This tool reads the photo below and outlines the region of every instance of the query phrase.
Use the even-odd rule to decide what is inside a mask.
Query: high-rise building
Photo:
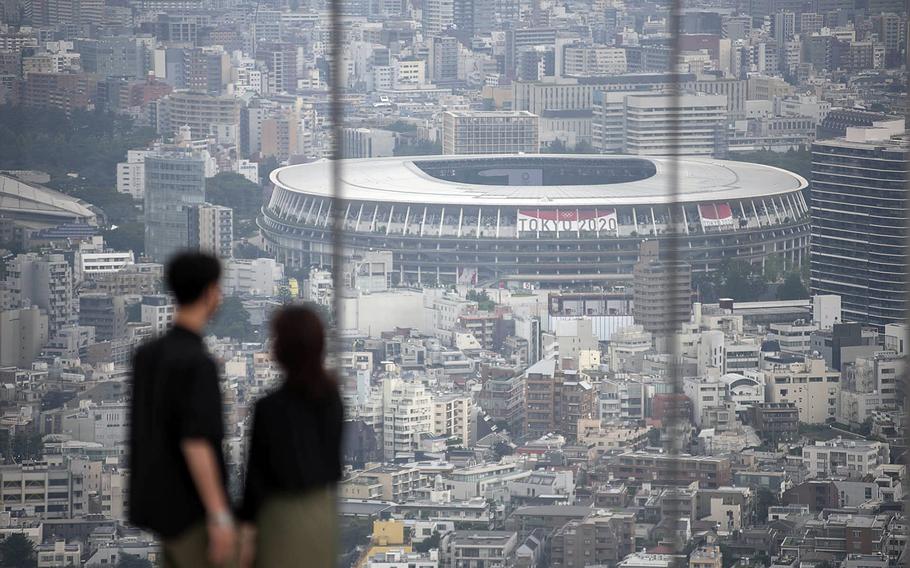
[[[74,293],[74,281],[72,268],[62,254],[44,254],[28,253],[18,255],[7,264],[7,288],[15,307],[22,308],[37,306],[46,312],[48,320],[48,333],[51,338],[63,327],[75,324],[77,319],[77,308]]]
[[[429,45],[428,64],[427,74],[432,82],[436,84],[452,83],[458,80],[459,48],[458,40],[454,36],[444,35],[432,38]]]
[[[27,308],[4,310],[0,311],[0,366],[12,366],[27,369],[38,355],[48,339],[48,318],[36,305]]]
[[[891,138],[892,128],[847,128],[847,136],[842,139],[817,142],[812,147],[811,213],[812,217],[811,260],[811,286],[813,294],[832,294],[841,296],[843,321],[853,321],[876,326],[881,330],[886,324],[902,321],[906,310],[907,247],[905,242],[906,234],[908,163],[908,141],[904,136]]]
[[[222,258],[228,258],[232,257],[233,233],[233,208],[205,203],[187,208],[188,224],[188,240],[186,245],[190,248],[208,252]]]
[[[513,376],[495,376],[486,380],[478,397],[478,403],[497,427],[507,429],[513,436],[520,436],[524,428],[525,406],[525,382],[524,375],[517,374]]]
[[[538,116],[526,111],[449,111],[443,114],[443,154],[449,155],[468,154],[498,154],[537,153],[539,149],[539,141]]]
[[[105,4],[103,0],[35,0],[31,3],[32,15],[32,24],[51,27],[66,25],[83,27],[94,24],[101,24],[104,17],[104,8]]]
[[[111,341],[125,337],[127,330],[127,323],[126,304],[123,296],[115,296],[103,293],[82,293],[79,298],[79,326],[90,326],[95,328],[95,340],[100,341]]]
[[[434,420],[432,398],[421,383],[392,378],[387,378],[383,384],[383,454],[385,459],[392,460],[399,454],[406,454],[414,451],[419,448],[420,435],[432,433]]]
[[[656,335],[665,335],[675,332],[682,323],[689,321],[691,305],[691,270],[689,264],[681,262],[676,263],[659,259],[657,243],[647,241],[642,247],[639,263],[635,266],[633,279],[634,283],[633,312],[635,323],[642,326],[644,330]]]
[[[180,151],[173,149],[150,154],[145,160],[145,251],[147,256],[156,261],[163,262],[173,253],[186,247],[189,242],[189,217],[187,211],[190,207],[202,204],[205,198],[205,158],[199,154],[188,150]]]
[[[257,45],[256,57],[264,61],[269,71],[268,77],[270,89],[274,92],[296,92],[297,86],[297,48],[295,44],[287,42],[262,42]]]
[[[422,17],[422,21],[424,34],[428,36],[439,35],[452,27],[455,21],[455,0],[426,0],[423,4]]]
[[[240,104],[238,100],[232,97],[219,97],[201,93],[187,91],[172,93],[158,102],[157,128],[160,133],[170,135],[176,134],[183,126],[189,126],[193,139],[209,137],[225,129],[236,131],[234,143],[239,138]]]
[[[774,14],[772,21],[772,34],[778,46],[782,46],[794,36],[796,27],[796,15],[792,12],[786,11],[782,11]]]
[[[568,439],[574,439],[577,432],[577,423],[579,419],[595,417],[596,408],[596,390],[576,372],[557,368],[557,361],[553,359],[543,359],[525,370],[526,395],[525,433],[530,437],[540,437],[550,433],[560,433]]]
[[[153,336],[166,331],[173,321],[175,307],[169,296],[162,294],[148,295],[142,297],[140,307],[140,318],[142,322],[151,326]]]

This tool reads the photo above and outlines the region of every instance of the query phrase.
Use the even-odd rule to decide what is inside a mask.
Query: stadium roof
[[[30,184],[10,176],[0,175],[0,217],[10,218],[23,222],[36,224],[36,228],[54,226],[69,222],[94,223],[96,218],[95,213],[79,200],[42,186]]]
[[[676,197],[683,202],[711,202],[764,197],[795,192],[807,186],[806,179],[787,171],[764,165],[707,158],[683,157],[679,159],[679,196],[674,196],[670,191],[672,159],[622,155],[521,154],[517,155],[432,156],[355,159],[345,160],[342,168],[343,198],[349,200],[412,204],[462,205],[469,206],[576,207],[661,204],[674,202]],[[445,169],[449,163],[456,168],[475,169],[478,176],[499,176],[529,171],[534,176],[542,176],[555,169],[570,169],[583,166],[603,169],[616,165],[647,166],[653,173],[631,181],[592,184],[500,185],[446,180],[429,174],[428,169]],[[332,197],[331,161],[319,161],[280,168],[271,173],[272,182],[291,191],[326,197]]]

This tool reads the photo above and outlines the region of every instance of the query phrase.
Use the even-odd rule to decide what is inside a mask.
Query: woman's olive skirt
[[[256,557],[255,566],[259,568],[334,568],[336,560],[337,519],[336,514],[336,496],[333,486],[297,494],[286,494],[269,498],[260,510],[256,521],[257,529]]]

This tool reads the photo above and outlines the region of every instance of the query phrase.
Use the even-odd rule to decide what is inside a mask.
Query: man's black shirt
[[[216,365],[207,352],[199,335],[182,327],[175,326],[164,335],[139,348],[134,354],[131,411],[129,515],[132,524],[154,531],[164,538],[177,536],[196,522],[205,519],[205,510],[196,490],[180,447],[182,440],[203,438],[211,442],[222,470],[222,480],[226,479],[222,445],[224,433],[218,377]]]

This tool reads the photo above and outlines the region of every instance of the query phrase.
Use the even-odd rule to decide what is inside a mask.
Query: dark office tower
[[[199,37],[200,28],[204,27],[206,18],[204,16],[173,14],[159,14],[156,24],[156,36],[161,41],[166,41],[176,43],[183,43],[195,45]]]
[[[430,79],[433,83],[442,85],[446,84],[450,84],[458,80],[458,40],[453,36],[433,36],[430,41],[427,73]]]
[[[227,53],[209,48],[195,48],[184,51],[184,61],[183,65],[185,88],[193,91],[216,95],[220,95],[223,87],[229,82],[230,74],[230,61]]]
[[[117,77],[132,78],[145,76],[145,55],[135,38],[124,36],[119,36],[100,39],[76,39],[73,46],[80,56],[83,71],[97,75],[102,79]]]
[[[475,5],[484,4],[484,0],[454,0],[453,9],[454,33],[458,41],[466,45],[470,44],[471,39],[475,34],[475,23],[485,18],[490,19],[490,14],[475,14]]]
[[[121,339],[126,335],[127,327],[127,321],[126,304],[123,296],[111,295],[104,293],[82,293],[79,298],[79,325],[95,327],[95,339],[100,342]]]
[[[526,28],[528,29],[507,30],[505,36],[505,74],[510,78],[516,78],[518,72],[521,52],[526,48],[535,48],[539,47],[555,49],[556,33],[555,28]]]
[[[778,46],[783,46],[786,42],[791,40],[795,34],[796,22],[796,15],[792,12],[783,11],[775,13],[771,21],[772,27],[771,34]]]
[[[33,24],[51,27],[69,25],[79,27],[102,23],[104,15],[104,0],[34,0],[31,2],[32,10]]]
[[[192,151],[176,150],[161,152],[145,157],[145,253],[156,262],[165,262],[175,252],[186,247],[189,241],[187,208],[204,203],[205,191],[205,162],[203,156]]]
[[[720,13],[714,12],[699,12],[688,12],[683,15],[680,23],[681,33],[686,34],[701,34],[720,35],[722,30],[722,17]]]
[[[846,138],[813,143],[811,199],[812,230],[811,243],[811,286],[813,294],[833,294],[841,296],[843,319],[884,328],[885,324],[903,321],[906,309],[907,247],[905,242],[907,209],[908,141],[905,135],[875,141],[872,128],[848,129]]]
[[[291,43],[285,42],[262,42],[257,45],[256,58],[264,61],[269,71],[269,82],[273,92],[297,92],[297,47]]]

